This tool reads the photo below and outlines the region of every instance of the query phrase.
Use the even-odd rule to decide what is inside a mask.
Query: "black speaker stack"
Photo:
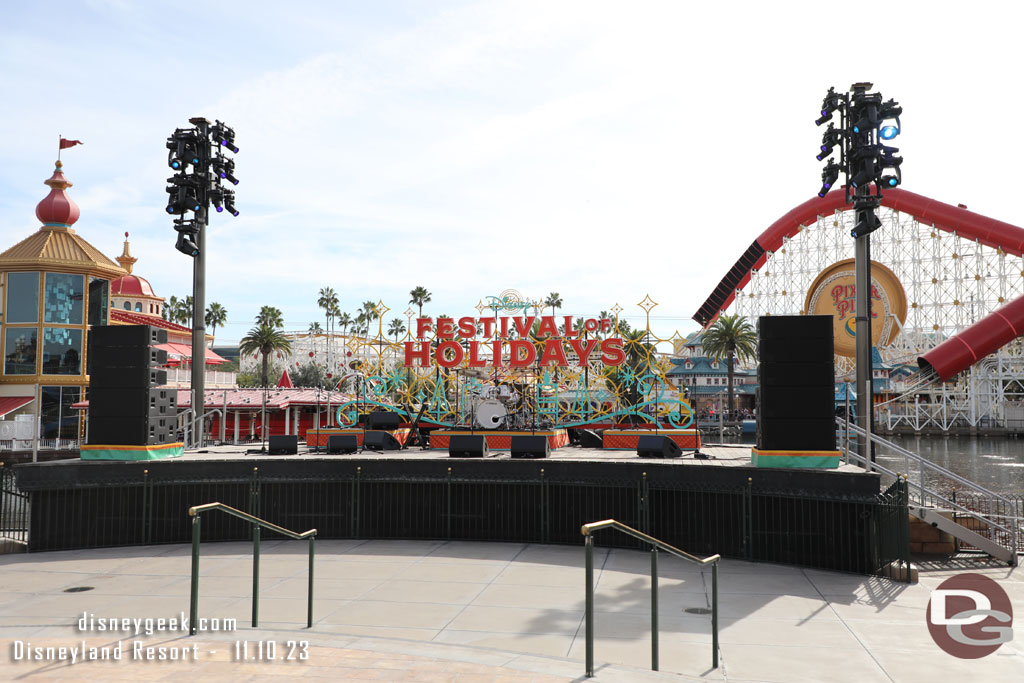
[[[134,326],[95,326],[89,331],[90,377],[89,393],[88,440],[90,444],[149,446],[174,443],[176,433],[176,389],[160,388],[167,383],[167,371],[160,368],[167,364],[167,352],[153,347],[167,342],[167,330],[153,326],[138,325]]]
[[[763,451],[815,451],[836,450],[834,414],[834,360],[833,317],[829,315],[808,315],[804,316],[764,316],[759,318],[759,364],[758,371],[756,448]]]

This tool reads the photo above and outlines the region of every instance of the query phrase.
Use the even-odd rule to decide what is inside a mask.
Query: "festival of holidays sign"
[[[420,339],[428,339],[432,334],[436,341],[404,341],[404,367],[426,367],[435,365],[445,368],[455,368],[467,360],[469,368],[502,367],[502,355],[507,354],[509,367],[527,367],[537,364],[547,367],[570,367],[567,350],[575,354],[577,367],[585,367],[591,359],[599,356],[602,363],[613,366],[621,365],[626,357],[621,337],[611,337],[602,339],[592,338],[598,333],[610,333],[613,322],[609,319],[585,319],[582,328],[577,328],[573,316],[562,316],[565,330],[559,330],[556,316],[511,316],[444,318],[417,318],[415,336]],[[535,322],[538,326],[535,342],[531,337]]]
[[[806,314],[833,315],[834,349],[836,354],[847,357],[854,357],[856,352],[856,295],[855,259],[847,259],[829,266],[816,277],[808,290],[804,309]],[[895,274],[885,266],[871,260],[871,288],[872,346],[887,346],[896,338],[906,320],[907,304],[904,289]]]

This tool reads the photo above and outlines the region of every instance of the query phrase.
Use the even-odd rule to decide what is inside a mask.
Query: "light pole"
[[[824,133],[817,159],[828,162],[822,172],[822,187],[818,194],[822,198],[832,189],[841,170],[846,176],[846,201],[853,204],[857,222],[850,235],[855,238],[856,360],[857,421],[866,432],[859,438],[860,452],[866,464],[875,461],[870,439],[873,428],[873,411],[871,310],[872,286],[870,260],[870,233],[882,226],[875,212],[882,198],[882,188],[892,188],[901,184],[901,157],[894,156],[899,149],[881,144],[899,135],[902,109],[893,99],[884,103],[881,93],[867,92],[873,87],[871,83],[862,82],[853,84],[849,93],[837,93],[831,87],[822,102],[821,115],[815,122],[818,126],[831,120],[835,111],[840,112],[840,128],[831,123]],[[835,147],[839,147],[840,163],[830,158]],[[895,121],[895,125],[882,125],[889,120]]]

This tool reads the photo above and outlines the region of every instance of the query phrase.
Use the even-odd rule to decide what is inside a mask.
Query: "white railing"
[[[39,439],[38,444],[38,450],[43,451],[74,451],[79,450],[79,440],[75,439],[67,439],[58,438],[54,439]],[[0,451],[28,451],[32,449],[32,440],[19,440],[0,440]]]
[[[219,388],[231,388],[235,387],[237,380],[237,372],[204,371],[206,389]],[[168,385],[182,385],[187,386],[191,384],[191,370],[186,368],[167,368],[167,381]]]

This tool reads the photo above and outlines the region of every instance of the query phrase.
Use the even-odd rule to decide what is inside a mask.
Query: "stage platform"
[[[591,479],[648,477],[650,481],[681,482],[719,486],[744,486],[749,482],[754,490],[798,489],[829,494],[867,496],[880,493],[880,475],[866,472],[860,467],[841,463],[837,469],[758,468],[752,463],[750,445],[704,446],[699,451],[709,459],[696,459],[690,451],[677,458],[639,458],[635,452],[569,446],[553,449],[548,459],[512,459],[508,450],[493,447],[488,440],[491,451],[488,458],[451,458],[446,450],[412,447],[404,450],[372,451],[332,455],[301,445],[298,455],[273,456],[258,452],[261,444],[212,446],[198,451],[193,450],[174,460],[139,463],[103,461],[64,460],[18,466],[20,486],[48,488],[59,481],[78,486],[128,472],[120,468],[145,466],[152,477],[166,476],[240,476],[255,467],[266,476],[287,472],[291,476],[345,475],[356,472],[375,475],[446,476],[448,466],[465,475],[515,479],[536,477],[542,469],[547,478],[580,481]]]
[[[836,469],[758,468],[751,463],[750,446],[701,448],[708,459],[696,459],[691,452],[676,458],[639,458],[635,452],[566,446],[541,459],[512,458],[508,450],[494,449],[488,457],[450,457],[446,450],[411,449],[330,455],[303,447],[297,455],[270,456],[257,446],[213,446],[172,460],[134,461],[65,460],[15,466],[16,486],[29,497],[28,551],[188,542],[191,529],[186,511],[193,506],[217,501],[255,514],[291,530],[318,529],[318,539],[405,538],[581,544],[580,525],[610,517],[691,552],[866,573],[878,571],[901,557],[908,519],[905,503],[892,496],[880,496],[880,476],[848,465]],[[203,540],[248,540],[251,525],[226,515],[211,515],[202,525]],[[606,535],[601,542],[633,548],[637,542],[627,536]]]

